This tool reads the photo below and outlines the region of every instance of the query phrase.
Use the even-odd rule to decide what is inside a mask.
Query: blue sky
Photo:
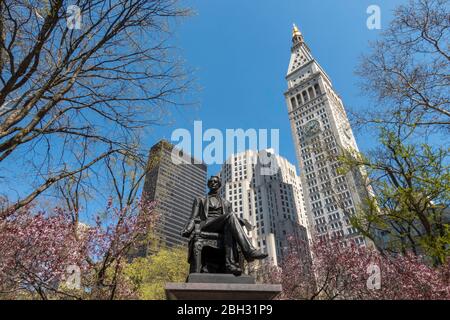
[[[315,57],[331,78],[335,88],[342,98],[346,107],[355,110],[359,107],[368,105],[367,99],[361,94],[354,71],[360,55],[369,51],[368,42],[377,38],[391,18],[392,9],[407,1],[393,0],[373,1],[359,0],[322,0],[318,1],[294,0],[239,0],[192,0],[184,2],[195,10],[195,15],[182,21],[175,26],[175,45],[180,48],[180,54],[186,61],[187,66],[195,70],[196,83],[201,89],[194,95],[199,106],[193,107],[172,109],[173,124],[155,129],[149,138],[151,144],[163,137],[169,140],[174,128],[185,128],[192,131],[194,120],[202,120],[204,129],[217,128],[225,132],[226,128],[261,129],[279,128],[280,132],[280,154],[293,163],[297,164],[283,92],[288,88],[284,78],[289,64],[292,23],[297,23]],[[377,4],[381,9],[382,30],[369,30],[366,26],[368,5]],[[376,137],[367,132],[356,132],[358,145],[362,151],[371,148]],[[221,167],[217,165],[210,165],[208,172],[214,175]]]
[[[392,9],[408,0],[277,0],[184,0],[184,4],[196,11],[193,16],[179,21],[174,26],[174,45],[179,48],[179,55],[189,69],[194,69],[195,85],[201,89],[193,93],[192,99],[198,103],[193,107],[171,107],[170,125],[155,126],[145,138],[144,144],[147,149],[162,138],[169,140],[174,129],[183,128],[192,131],[194,120],[203,121],[203,129],[216,128],[225,133],[225,129],[280,129],[280,154],[297,165],[288,116],[283,94],[287,87],[285,78],[290,56],[292,22],[296,23],[302,32],[313,54],[331,78],[335,88],[342,98],[347,109],[356,109],[370,104],[360,92],[354,72],[360,55],[369,51],[368,42],[377,38],[390,19]],[[25,194],[36,176],[29,176],[29,168],[25,167],[1,173],[17,178],[11,180],[10,184],[2,186],[2,191],[13,199],[21,193]],[[381,8],[382,30],[370,30],[366,27],[367,7],[374,3]],[[360,150],[366,151],[374,146],[377,137],[367,132],[355,132]],[[219,172],[221,165],[212,165],[207,169],[210,175]]]

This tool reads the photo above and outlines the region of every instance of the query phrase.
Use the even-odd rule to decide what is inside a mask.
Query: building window
[[[315,96],[312,88],[310,87],[309,86],[308,91],[309,95],[312,100]]]
[[[308,95],[306,90],[302,92],[303,100],[306,102],[309,100]]]
[[[296,101],[294,96],[292,99],[291,97],[291,105],[293,109],[296,108]]]

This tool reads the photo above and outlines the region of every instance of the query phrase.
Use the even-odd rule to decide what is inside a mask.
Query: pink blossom
[[[280,299],[450,299],[450,261],[446,264],[439,267],[432,267],[421,257],[409,253],[405,255],[391,256],[384,255],[374,249],[358,246],[352,242],[344,246],[341,240],[330,240],[325,242],[316,242],[311,245],[312,261],[306,259],[295,250],[295,246],[290,249],[279,268],[271,268],[265,277],[266,281],[281,283],[284,288]],[[380,288],[372,287],[367,284],[370,276],[367,269],[375,264],[379,269]]]

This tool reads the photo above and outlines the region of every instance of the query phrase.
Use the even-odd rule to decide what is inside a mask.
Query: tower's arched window
[[[321,94],[321,90],[319,84],[315,84],[314,87],[316,95],[317,96]]]
[[[306,90],[305,90],[303,91],[302,92],[303,99],[306,103],[309,99],[308,94]]]
[[[291,105],[292,109],[295,109],[296,107],[296,102],[295,97],[292,97],[291,100]]]
[[[309,87],[308,90],[309,95],[312,100],[315,96],[312,88],[312,87]]]

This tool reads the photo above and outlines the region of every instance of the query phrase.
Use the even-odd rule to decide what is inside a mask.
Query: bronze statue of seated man
[[[203,232],[220,233],[223,237],[225,256],[225,272],[240,275],[242,272],[241,268],[236,261],[236,248],[239,246],[244,257],[248,262],[258,259],[265,259],[268,255],[254,248],[242,227],[249,223],[241,219],[232,211],[231,203],[225,199],[221,198],[218,192],[221,186],[220,178],[216,176],[212,176],[208,181],[208,187],[210,190],[206,197],[201,198],[196,198],[193,205],[192,214],[181,234],[185,237],[190,237],[195,227],[196,222],[200,221],[200,230]]]

